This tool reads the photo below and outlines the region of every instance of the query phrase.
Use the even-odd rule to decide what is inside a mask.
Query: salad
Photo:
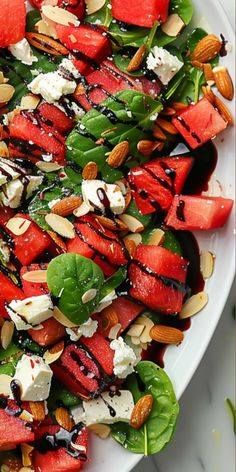
[[[165,372],[163,357],[167,345],[178,345],[188,336],[191,320],[208,302],[206,281],[213,274],[215,254],[199,248],[192,231],[216,230],[225,225],[233,205],[232,199],[212,195],[208,189],[208,183],[217,164],[217,153],[212,139],[234,123],[226,103],[234,96],[232,79],[220,59],[230,50],[226,39],[189,26],[193,12],[191,0],[149,0],[145,2],[113,0],[31,0],[32,7],[27,14],[24,0],[0,0],[0,279],[0,463],[2,472],[14,471],[58,472],[77,471],[91,460],[89,441],[93,433],[105,440],[109,436],[133,453],[155,454],[168,445],[175,431],[179,408],[171,380]]]

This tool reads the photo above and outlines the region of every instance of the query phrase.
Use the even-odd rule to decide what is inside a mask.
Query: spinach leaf
[[[105,4],[104,5],[101,9],[94,13],[90,15],[86,16],[85,21],[94,24],[104,26],[108,28],[110,26],[112,19],[112,15],[110,5],[110,0],[106,0]]]
[[[175,430],[179,409],[179,405],[174,393],[173,387],[169,378],[165,372],[159,367],[153,363],[148,361],[141,361],[136,367],[136,371],[143,385],[141,390],[135,374],[130,375],[126,381],[125,388],[130,390],[134,398],[135,404],[139,398],[147,394],[152,394],[154,399],[153,406],[151,413],[145,424],[138,430],[133,429],[130,425],[120,422],[112,425],[112,435],[116,441],[133,453],[137,453],[154,454],[162,450],[170,441]]]
[[[160,243],[161,246],[179,255],[182,255],[182,252],[180,244],[174,233],[170,230],[165,230],[164,239],[163,237],[163,242]],[[158,227],[159,226],[155,227],[151,228],[153,229],[146,229],[141,233],[142,239],[142,243],[144,244],[148,244],[151,238],[155,232]],[[149,215],[144,215],[147,216]]]
[[[132,200],[125,212],[126,213],[130,215],[139,220],[144,227],[145,228],[149,226],[152,221],[152,214],[148,214],[144,215],[139,211],[137,206],[135,202],[135,200]]]
[[[40,12],[40,11],[35,9],[28,12],[26,18],[26,31],[29,32],[35,32],[35,24],[42,19]]]
[[[49,411],[54,411],[59,405],[63,404],[66,408],[70,408],[77,405],[81,404],[81,400],[75,395],[73,394],[65,388],[63,384],[62,384],[53,377],[53,379],[48,400],[47,399],[47,404]]]
[[[226,400],[226,403],[232,416],[233,422],[233,427],[234,433],[236,436],[236,409],[232,402],[228,397]]]
[[[80,324],[86,321],[89,317],[91,313],[95,311],[100,299],[100,293],[104,278],[102,270],[90,259],[74,253],[67,253],[55,257],[49,264],[47,272],[47,283],[52,294],[59,299],[58,307],[66,317],[74,323]],[[83,295],[91,289],[96,289],[96,294],[94,298],[87,302],[83,302]]]
[[[102,299],[105,297],[111,292],[121,285],[121,283],[125,281],[127,274],[127,269],[124,267],[119,268],[114,274],[107,279],[105,281],[101,289],[100,295],[100,299]]]
[[[7,349],[0,348],[0,361],[12,360],[16,354],[20,353],[21,351],[15,344],[11,342],[7,348]]]
[[[170,9],[169,13],[177,13],[181,18],[185,24],[185,26],[189,24],[192,18],[193,14],[193,8],[192,1],[190,0],[171,0],[170,5]]]

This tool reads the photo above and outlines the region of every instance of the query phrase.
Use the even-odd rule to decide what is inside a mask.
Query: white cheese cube
[[[122,337],[118,337],[120,338],[113,340],[110,344],[111,349],[115,351],[114,356],[113,364],[114,364],[113,370],[115,375],[119,378],[123,379],[127,377],[131,373],[134,371],[134,367],[138,361],[135,353],[132,348],[125,343]]]
[[[44,74],[40,74],[36,77],[33,80],[28,86],[32,93],[36,94],[40,94],[48,103],[53,103],[57,101],[64,95],[71,94],[75,91],[76,87],[76,82],[73,80],[68,80],[61,75],[57,72],[51,72]]]
[[[181,68],[183,64],[177,57],[171,54],[165,49],[162,47],[154,46],[151,50],[147,58],[147,68],[155,73],[163,84],[163,85],[167,85],[170,81],[177,73]]]
[[[43,180],[43,176],[28,176],[29,182],[27,188],[27,194],[26,198],[29,198],[37,187],[41,184]]]
[[[26,38],[23,38],[22,40],[14,44],[9,46],[8,48],[13,56],[24,64],[28,65],[32,65],[34,61],[35,62],[39,62],[36,56],[34,56],[31,48]]]
[[[8,304],[7,309],[9,315],[16,325],[16,328],[19,330],[38,325],[52,316],[53,309],[53,305],[51,299],[49,295],[42,295],[40,296],[36,296],[24,299],[25,300],[14,300]]]
[[[20,174],[15,168],[14,170],[14,166],[8,164],[9,161],[5,159],[1,159],[0,157],[0,185],[2,185],[6,183],[10,180],[14,180],[21,175]]]
[[[134,403],[132,395],[130,391],[126,390],[120,390],[118,395],[114,395],[109,392],[103,392],[98,399],[86,401],[83,401],[83,409],[84,407],[86,425],[88,426],[93,424],[100,423],[110,424],[121,421],[129,423],[131,414],[134,407]]]
[[[83,409],[82,405],[79,405],[72,407],[70,410],[75,424],[77,424],[81,422],[85,423],[86,422],[84,409]]]
[[[108,199],[109,207],[114,214],[119,214],[123,213],[125,206],[125,200],[119,186],[114,184],[108,184],[101,180],[86,180],[82,182],[82,191],[83,199],[87,205],[93,209],[94,208],[104,211],[107,204],[104,200]]]
[[[42,401],[47,399],[49,395],[51,383],[52,376],[53,374],[51,368],[44,362],[42,358],[36,355],[23,354],[17,364],[15,374],[13,379],[19,381],[21,386],[21,401]]]
[[[3,192],[1,193],[1,197],[4,205],[8,206],[13,209],[19,207],[21,203],[21,200],[23,192],[24,186],[20,179],[16,179],[9,182],[3,186]]]

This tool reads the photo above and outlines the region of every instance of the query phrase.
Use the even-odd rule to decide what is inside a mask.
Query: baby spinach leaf
[[[175,396],[172,384],[166,373],[159,367],[152,362],[146,361],[141,361],[136,367],[137,374],[133,374],[129,376],[125,384],[125,388],[129,389],[133,396],[135,404],[143,395],[152,394],[154,400],[151,413],[144,425],[138,430],[133,429],[130,425],[120,422],[112,425],[112,436],[125,448],[134,453],[139,453],[154,454],[160,451],[167,446],[171,439],[175,430],[179,409],[178,401]],[[137,379],[138,374],[141,384]]]
[[[100,299],[100,293],[104,278],[102,270],[90,259],[74,253],[67,253],[55,257],[49,264],[47,272],[47,281],[50,291],[54,296],[59,298],[58,306],[65,316],[74,323],[80,324],[86,321],[90,315],[96,308]],[[83,295],[91,289],[96,289],[96,296],[87,302],[83,302]]]
[[[152,214],[148,214],[144,215],[139,211],[137,206],[135,202],[135,200],[132,200],[125,212],[126,213],[132,216],[140,221],[141,223],[145,228],[149,226],[152,220]]]
[[[69,408],[81,404],[81,401],[77,396],[73,394],[69,391],[58,381],[53,377],[52,385],[51,386],[49,398],[47,400],[47,404],[49,411],[55,411],[58,406],[62,404],[64,407]]]
[[[178,240],[173,232],[169,230],[166,230],[164,235],[163,242],[160,243],[161,246],[179,255],[182,255],[182,252],[181,247],[178,241]],[[155,232],[158,227],[157,225],[157,227],[153,227],[152,229],[147,228],[141,233],[142,239],[142,243],[147,244],[148,244],[152,236]]]
[[[105,281],[101,289],[100,295],[100,299],[104,298],[106,296],[111,292],[121,285],[122,282],[124,282],[127,276],[127,271],[126,267],[122,267],[119,269],[111,276]]]
[[[175,13],[179,15],[185,24],[185,26],[189,24],[192,18],[193,14],[193,8],[192,1],[190,0],[171,0],[170,5],[170,13]]]
[[[5,361],[6,359],[10,360],[8,359],[12,360],[17,353],[20,353],[20,349],[13,343],[11,342],[7,348],[7,349],[0,348],[0,361]]]
[[[108,28],[109,27],[112,20],[112,15],[110,6],[110,2],[111,1],[107,0],[106,1],[104,5],[101,9],[90,15],[86,16],[85,21],[94,24],[104,26]]]
[[[28,12],[26,18],[26,31],[29,32],[34,32],[35,30],[35,24],[42,19],[40,12],[40,11],[35,9]]]

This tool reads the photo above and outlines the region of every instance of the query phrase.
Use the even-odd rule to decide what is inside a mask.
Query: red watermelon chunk
[[[52,425],[48,426],[37,428],[35,448],[33,454],[33,460],[34,470],[37,472],[77,472],[87,460],[87,453],[88,439],[87,428],[85,427],[80,428],[75,426],[70,433],[57,425]],[[72,442],[81,447],[81,450],[73,448],[70,444]],[[68,447],[63,446],[68,442]]]
[[[47,346],[52,345],[59,341],[60,339],[66,335],[65,327],[54,318],[52,317],[47,320],[41,323],[43,327],[39,330],[30,329],[28,332],[31,337],[35,342],[41,346]]]
[[[0,285],[1,289],[0,294],[0,317],[9,318],[9,316],[5,308],[5,303],[10,303],[13,299],[22,300],[27,297],[25,295],[20,288],[15,285],[4,273],[0,271]]]
[[[105,340],[102,336],[96,333],[90,338],[80,338],[79,342],[68,345],[63,352],[59,360],[51,365],[55,376],[70,390],[75,394],[80,396],[83,398],[94,398],[106,388],[110,384],[113,379],[113,361],[114,351],[111,350],[109,342]]]
[[[226,128],[227,124],[215,108],[206,98],[203,98],[196,103],[190,105],[173,118],[172,121],[174,125],[191,147],[194,149],[211,139]]]
[[[130,292],[132,296],[143,303],[150,308],[166,314],[176,313],[180,312],[182,305],[184,296],[186,292],[185,282],[186,280],[188,263],[183,258],[160,246],[145,245],[141,244],[137,247],[134,257],[130,264],[129,270],[129,274],[132,285]]]
[[[18,417],[17,418],[17,413],[19,409],[14,401],[8,401],[2,397],[0,399],[0,451],[2,451],[16,448],[17,445],[21,443],[26,443],[30,442],[34,440],[34,433],[31,428],[27,426],[27,424]]]
[[[37,113],[38,112],[40,117],[45,123],[47,125],[51,127],[59,133],[59,134],[64,135],[68,134],[72,129],[74,127],[74,123],[72,119],[67,116],[63,111],[56,106],[49,104],[45,102],[46,103],[42,103],[37,109]]]
[[[153,26],[155,21],[164,22],[167,20],[168,14],[169,0],[131,0],[127,1],[119,0],[112,0],[112,16],[118,20],[126,23],[149,28]]]
[[[78,19],[82,20],[84,18],[85,14],[85,1],[83,0],[65,0],[58,0],[57,5],[59,6],[58,7],[66,9],[68,11],[69,11],[78,17]]]
[[[193,162],[190,157],[168,157],[155,159],[141,166],[132,169],[128,176],[128,180],[133,193],[134,198],[138,207],[142,214],[147,214],[155,212],[156,210],[167,211],[171,205],[174,195],[180,193],[183,187]]]
[[[111,54],[111,46],[105,30],[94,25],[85,24],[81,24],[78,26],[69,26],[57,25],[56,28],[59,40],[75,55],[74,64],[80,72],[81,74],[85,75],[92,71],[99,64]]]
[[[74,224],[76,236],[67,242],[67,248],[68,252],[74,252],[93,259],[104,271],[105,275],[110,275],[121,266],[126,265],[128,261],[128,255],[124,245],[115,233],[102,227],[93,216],[87,215],[82,217]]]
[[[49,293],[49,290],[46,282],[31,282],[24,279],[24,274],[31,272],[42,270],[46,271],[47,269],[48,264],[42,263],[40,264],[32,264],[27,266],[23,266],[20,271],[22,287],[26,297],[38,296]]]
[[[23,39],[25,35],[26,11],[26,6],[24,0],[1,0],[0,9],[0,48],[4,48],[8,46],[16,43]]]
[[[13,217],[15,213],[14,210],[9,207],[5,206],[4,207],[1,203],[0,210],[0,226],[5,224],[7,223],[9,219]]]

